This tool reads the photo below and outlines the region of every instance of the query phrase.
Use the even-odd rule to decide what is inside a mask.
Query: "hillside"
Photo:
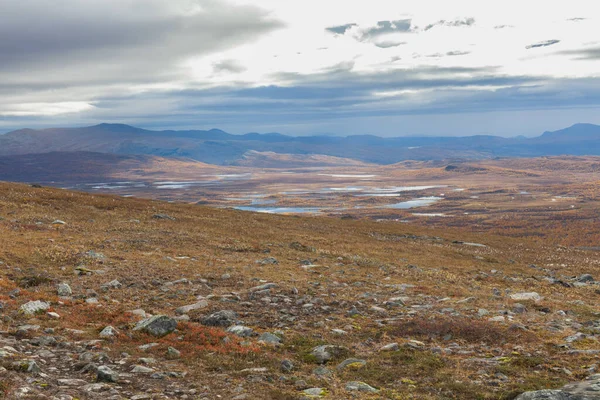
[[[596,252],[522,237],[472,231],[472,226],[433,228],[390,222],[268,215],[180,204],[96,195],[0,182],[0,305],[4,317],[0,335],[0,390],[9,398],[255,399],[347,398],[480,399],[510,399],[527,390],[560,386],[593,374],[597,367],[598,285],[593,279],[600,275]],[[565,230],[573,244],[583,243],[597,222],[590,220],[581,229]],[[148,315],[163,316],[139,325]]]
[[[251,150],[245,153],[242,158],[233,164],[239,166],[258,168],[292,168],[315,167],[326,167],[330,166],[341,167],[345,166],[360,167],[366,167],[370,165],[357,160],[316,154],[279,154],[272,152],[259,152]]]
[[[453,158],[477,160],[498,157],[531,157],[553,155],[600,155],[600,128],[594,125],[578,124],[560,131],[546,133],[536,138],[505,138],[490,136],[452,137],[407,137],[385,138],[369,135],[342,137],[317,136],[307,137],[292,137],[274,133],[260,134],[232,135],[217,129],[206,131],[152,131],[119,124],[101,124],[96,126],[77,128],[57,128],[41,130],[23,129],[0,136],[0,155],[13,155],[33,153],[76,151],[99,152],[126,155],[151,155],[165,157],[181,157],[218,165],[243,165],[249,154],[264,153],[288,154],[300,157],[310,154],[358,160],[366,163],[391,164],[406,160],[441,160]],[[273,165],[274,158],[268,165]]]
[[[196,177],[201,174],[217,171],[227,171],[223,168],[188,159],[167,158],[155,156],[139,155],[121,155],[106,153],[80,151],[78,152],[54,152],[8,156],[0,156],[0,180],[22,182],[67,182],[71,183],[82,182],[98,182],[131,179],[139,180],[148,179],[159,179],[164,176],[171,176],[175,173],[183,177],[187,176]]]

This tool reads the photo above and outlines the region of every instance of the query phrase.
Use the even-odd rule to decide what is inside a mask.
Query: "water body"
[[[376,175],[362,175],[344,174],[317,174],[320,176],[325,176],[339,178],[373,178],[378,176]]]
[[[431,196],[433,197],[426,197],[415,199],[394,204],[387,206],[387,208],[399,209],[409,209],[419,207],[428,206],[434,204],[443,199],[440,197]]]
[[[295,214],[314,213],[318,213],[322,210],[319,208],[314,208],[292,207],[266,207],[244,206],[233,207],[235,209],[245,211],[249,211],[262,213],[281,214]]]

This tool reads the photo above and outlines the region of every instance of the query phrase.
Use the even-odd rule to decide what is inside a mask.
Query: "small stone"
[[[57,295],[61,297],[67,297],[72,295],[72,290],[70,286],[66,283],[60,283],[57,288]]]
[[[522,293],[517,293],[510,295],[511,300],[524,301],[531,300],[537,302],[543,299],[542,298],[537,292],[520,292]]]
[[[177,219],[173,217],[166,214],[155,214],[151,217],[154,219],[161,220],[169,220],[173,221]]]
[[[103,338],[110,338],[115,337],[118,333],[118,332],[114,327],[110,326],[106,326],[99,334],[100,337]]]
[[[395,351],[399,350],[399,344],[397,343],[392,343],[382,346],[380,349],[380,351]]]
[[[181,354],[182,353],[178,350],[172,347],[168,347],[167,352],[167,358],[173,359],[180,358]]]
[[[102,289],[104,290],[115,289],[119,289],[122,287],[122,283],[115,279],[115,280],[109,282],[102,285]]]
[[[263,333],[259,338],[258,340],[265,343],[272,344],[276,345],[281,343],[281,338],[278,336],[271,333]]]
[[[197,303],[185,306],[180,307],[175,310],[175,313],[179,315],[186,314],[191,311],[205,308],[208,306],[208,302],[206,300],[202,300],[198,302]]]
[[[364,360],[360,359],[351,358],[345,360],[336,367],[337,370],[340,371],[347,369],[353,369],[351,370],[359,369],[365,366],[368,363]]]
[[[278,264],[278,260],[273,257],[269,257],[261,260],[257,260],[256,262],[257,264],[266,265],[274,265]]]
[[[249,337],[254,335],[254,331],[251,328],[240,325],[236,325],[228,328],[226,332],[231,333],[241,337]]]
[[[51,307],[48,303],[41,301],[37,300],[35,301],[31,301],[21,306],[20,309],[21,312],[26,315],[32,315],[42,311],[45,311]]]
[[[278,286],[274,283],[268,283],[254,287],[249,290],[251,292],[255,292],[259,291],[268,290],[276,287]]]
[[[318,397],[324,396],[326,393],[326,391],[322,388],[311,388],[303,390],[303,393],[309,396]]]
[[[281,370],[284,372],[290,372],[294,369],[294,365],[292,362],[292,361],[286,359],[281,362]]]
[[[348,382],[345,386],[346,390],[351,391],[357,391],[371,393],[376,393],[380,391],[365,383],[357,381],[352,381],[354,382]]]
[[[166,335],[172,332],[176,329],[177,325],[177,321],[174,319],[164,315],[158,315],[146,319],[139,322],[133,330],[136,331],[142,331],[157,337],[161,337]]]
[[[311,352],[311,355],[314,356],[316,361],[320,364],[324,364],[333,358],[341,355],[348,351],[345,347],[333,345],[324,345],[315,347]]]
[[[202,325],[208,326],[221,327],[229,327],[233,325],[237,322],[237,315],[234,311],[228,310],[222,310],[209,315],[205,317],[201,320]]]
[[[583,274],[577,278],[577,281],[581,283],[588,283],[593,282],[595,281],[592,275],[588,274]]]
[[[119,377],[118,373],[106,366],[100,366],[97,370],[97,381],[100,382],[117,382]]]
[[[154,371],[153,369],[148,367],[137,365],[130,371],[133,373],[139,373],[144,374],[153,373]]]

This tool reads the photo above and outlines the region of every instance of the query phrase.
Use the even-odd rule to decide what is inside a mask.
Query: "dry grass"
[[[163,359],[169,345],[183,351],[183,358],[171,362],[200,384],[210,384],[216,392],[229,397],[230,380],[245,382],[240,370],[259,367],[268,368],[266,380],[245,383],[255,396],[278,399],[296,399],[296,379],[327,387],[331,398],[347,398],[343,385],[349,380],[363,380],[380,388],[387,398],[427,399],[446,398],[507,399],[526,388],[560,385],[566,379],[560,368],[569,368],[578,377],[592,361],[588,355],[564,357],[554,349],[566,333],[551,333],[542,328],[551,319],[530,304],[530,313],[514,318],[531,328],[527,331],[509,331],[510,323],[493,323],[476,315],[480,307],[494,312],[512,307],[513,303],[505,296],[495,297],[491,290],[536,291],[546,298],[542,304],[552,310],[573,310],[575,318],[592,319],[599,311],[590,288],[567,288],[540,280],[542,273],[530,264],[569,276],[587,273],[600,277],[600,266],[591,253],[572,248],[589,242],[588,232],[596,232],[593,221],[585,219],[552,234],[567,233],[572,247],[558,247],[521,233],[521,229],[474,232],[470,225],[445,227],[330,218],[265,215],[188,205],[97,195],[0,183],[0,262],[0,297],[11,320],[9,327],[33,322],[16,312],[20,305],[32,299],[51,300],[53,310],[62,316],[57,320],[35,315],[34,323],[65,333],[64,328],[83,329],[82,339],[95,339],[103,326],[112,325],[122,333],[109,346],[114,355],[124,350],[138,355],[138,346],[155,339],[130,331],[135,319],[125,311],[141,307],[151,314],[172,314],[177,307],[195,302],[197,296],[212,296],[204,313],[233,308],[245,323],[260,333],[282,329],[285,333],[282,347],[259,346],[255,338],[244,340],[229,337],[222,329],[204,327],[195,323],[180,323],[178,331],[161,339],[151,356]],[[366,368],[335,374],[328,380],[319,380],[312,375],[315,365],[308,355],[313,346],[331,342],[348,347],[348,355],[369,359]],[[487,377],[480,377],[481,367],[465,363],[472,353],[435,354],[427,349],[413,350],[406,348],[387,354],[376,352],[380,346],[393,341],[404,343],[408,339],[424,340],[427,348],[457,342],[467,350],[490,357],[520,353],[498,368],[486,368]],[[278,284],[274,293],[293,298],[291,303],[269,303],[260,298],[250,299],[248,289],[266,281]],[[409,296],[406,306],[386,309],[394,321],[380,324],[386,318],[369,310],[395,296]],[[76,296],[72,302],[56,298],[56,283],[69,281]],[[315,303],[311,311],[299,310],[292,319],[280,310],[294,308],[296,299]],[[298,366],[286,380],[280,380],[279,362],[286,357]],[[495,372],[502,372],[511,379],[492,387],[472,382],[493,379]],[[97,291],[101,307],[82,302],[88,288]],[[124,287],[103,292],[101,286],[116,278]],[[185,278],[193,283],[174,285],[162,292],[164,283]],[[443,309],[450,307],[461,313],[461,318],[445,317]],[[255,261],[274,256],[279,264],[266,266]],[[345,313],[353,306],[359,307],[362,316],[352,317]],[[410,317],[413,304],[431,306]],[[101,259],[85,256],[89,249],[106,256]],[[306,269],[300,266],[307,258],[319,267]],[[153,219],[157,213],[169,214],[176,220]],[[471,247],[456,242],[485,243],[488,247]],[[343,337],[330,332],[334,328],[347,330]],[[573,300],[584,300],[589,306],[573,306]],[[75,275],[76,268],[97,272]],[[67,225],[50,225],[56,218],[65,221]],[[7,295],[19,287],[21,291],[14,299]],[[473,302],[459,303],[466,297],[474,297]]]

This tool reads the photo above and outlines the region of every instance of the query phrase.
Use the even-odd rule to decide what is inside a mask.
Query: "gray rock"
[[[39,312],[45,311],[51,307],[48,303],[38,300],[34,301],[31,301],[21,306],[20,309],[21,312],[26,315],[31,315],[35,314]]]
[[[257,260],[256,262],[257,264],[266,265],[274,265],[278,264],[278,260],[273,257],[269,257],[262,260]]]
[[[399,346],[398,343],[390,343],[392,344],[385,345],[380,348],[380,351],[395,351],[399,350]]]
[[[351,369],[360,368],[364,367],[367,363],[365,360],[353,358],[349,358],[340,363],[336,368],[339,371],[349,368]]]
[[[277,287],[278,286],[274,283],[268,283],[254,287],[250,289],[250,292],[254,292],[266,290]]]
[[[584,274],[580,276],[577,279],[578,282],[585,283],[593,282],[595,281],[592,275],[588,274]]]
[[[332,375],[332,371],[329,369],[323,366],[319,366],[313,370],[313,374],[319,377],[326,377]]]
[[[202,300],[198,302],[197,303],[180,307],[175,310],[176,314],[180,315],[185,314],[191,311],[205,308],[208,306],[208,302],[206,300]]]
[[[280,344],[282,339],[278,336],[274,334],[270,333],[266,332],[268,333],[263,333],[259,338],[258,340],[269,344]]]
[[[536,292],[523,292],[519,293],[515,293],[509,296],[513,300],[520,301],[524,301],[531,300],[536,302],[542,300],[542,297]]]
[[[313,396],[320,397],[325,395],[326,393],[326,391],[322,388],[311,388],[303,390],[303,393],[309,396]]]
[[[290,372],[294,369],[294,365],[292,361],[286,359],[281,362],[281,366],[280,367],[283,372]]]
[[[201,324],[206,326],[223,327],[229,327],[233,325],[237,322],[237,315],[234,311],[228,310],[223,310],[211,314],[205,317],[201,320]]]
[[[151,217],[154,219],[161,220],[171,220],[173,221],[177,219],[166,214],[155,214]]]
[[[538,391],[528,392],[522,394],[515,398],[515,400],[585,400],[586,398],[578,396],[573,395],[559,390],[542,390]]]
[[[154,371],[153,369],[148,367],[137,365],[130,371],[133,373],[137,373],[144,374],[153,373]]]
[[[102,285],[102,289],[105,290],[114,289],[118,289],[122,287],[122,285],[119,281],[115,279],[115,280],[109,282]]]
[[[166,335],[172,332],[176,329],[177,325],[177,321],[174,319],[164,315],[158,315],[146,319],[139,322],[133,330],[136,331],[142,331],[157,337],[161,337]]]
[[[332,358],[340,356],[347,352],[346,348],[342,346],[330,345],[323,345],[314,348],[311,352],[311,355],[315,357],[316,362],[320,364],[324,364],[332,359]]]
[[[99,334],[100,337],[103,338],[111,338],[115,337],[118,333],[118,332],[114,327],[110,326],[106,326]]]
[[[251,328],[240,325],[236,325],[228,328],[226,332],[231,333],[241,337],[249,337],[254,335],[254,331]]]
[[[345,386],[346,390],[351,391],[357,391],[371,393],[375,393],[379,392],[379,390],[363,382],[355,381],[351,382],[348,382]]]
[[[57,295],[61,297],[67,297],[72,295],[72,290],[70,286],[66,283],[60,283],[57,288]]]
[[[167,352],[167,358],[173,359],[178,358],[181,356],[181,352],[178,350],[172,347],[168,347]]]
[[[97,381],[100,382],[117,382],[119,378],[119,377],[118,373],[106,366],[100,366],[97,370]]]

